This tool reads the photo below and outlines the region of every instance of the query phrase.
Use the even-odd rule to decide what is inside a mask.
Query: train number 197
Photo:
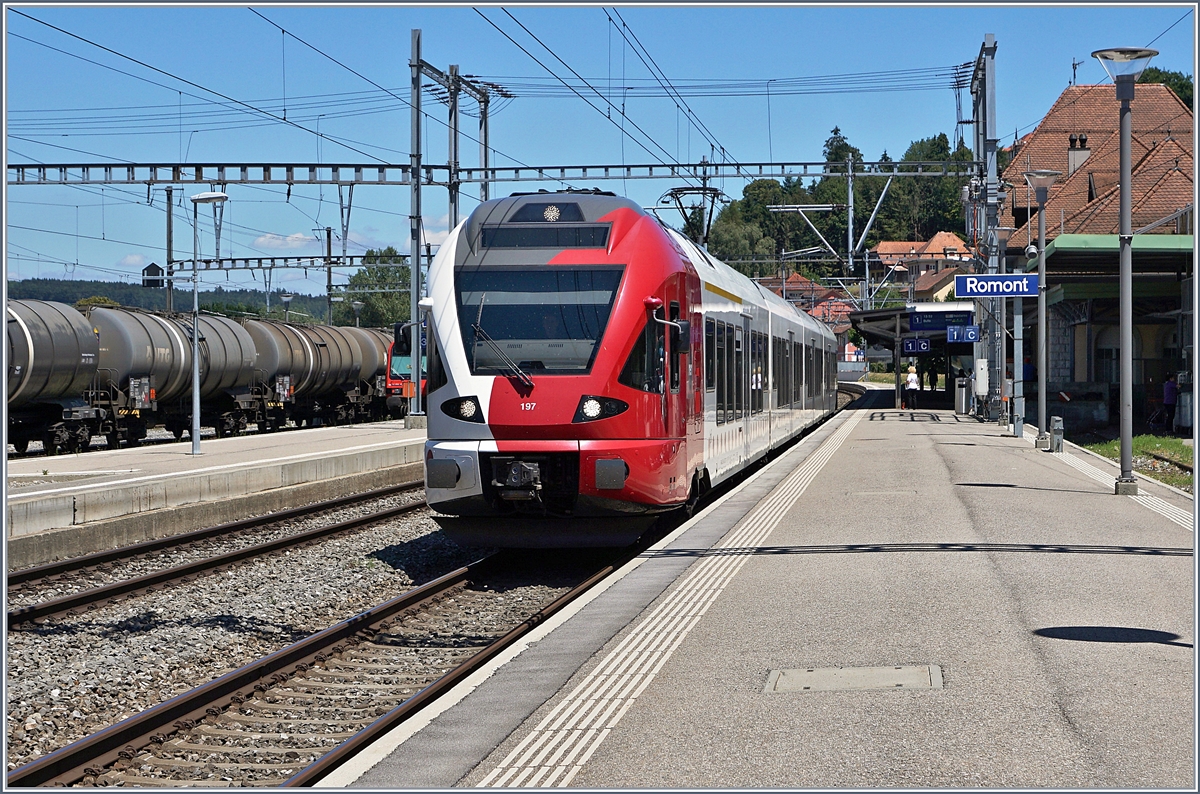
[[[534,410],[536,406],[536,402],[523,402],[519,404],[522,411],[530,411]]]

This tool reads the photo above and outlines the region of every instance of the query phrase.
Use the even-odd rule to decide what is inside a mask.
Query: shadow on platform
[[[809,554],[927,552],[1023,552],[1069,554],[1107,554],[1188,557],[1193,556],[1193,550],[1188,548],[1122,546],[1100,546],[1069,544],[1004,544],[982,543],[900,543],[896,544],[862,544],[795,546],[766,546],[701,549],[667,549],[641,554],[644,558],[701,557],[751,555],[758,556]]]

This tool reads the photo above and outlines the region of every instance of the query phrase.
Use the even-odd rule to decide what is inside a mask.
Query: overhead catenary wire
[[[250,11],[285,34],[341,67],[367,82],[396,100],[403,106],[411,109],[411,103],[407,99],[380,85],[368,77],[285,29],[251,7]],[[521,166],[529,167],[529,165],[506,153],[500,151],[489,144],[488,150],[498,156],[503,157]],[[434,116],[426,111],[420,110],[421,114],[426,117],[427,122],[431,119],[449,129],[449,124]],[[458,134],[475,143],[482,145],[481,141],[467,133],[460,130]],[[411,155],[405,152],[406,157]]]
[[[623,38],[628,42],[625,30],[633,37],[632,45],[635,53],[655,78],[658,83],[677,101],[676,109],[681,103],[686,114],[696,125],[701,132],[710,143],[724,152],[725,148],[698,116],[679,93],[675,86],[658,64],[617,9],[613,8],[622,26],[619,30]],[[606,9],[602,9],[611,23],[613,20]],[[647,57],[651,63],[645,62]]]
[[[568,83],[560,77],[556,73],[477,8],[474,11],[507,39],[554,77],[570,87]],[[647,154],[662,162],[667,162],[653,152],[641,141],[626,132],[621,125],[593,103],[577,90],[571,88],[572,92],[615,126],[622,129],[623,134],[639,145]],[[589,90],[593,92],[614,110],[621,114],[622,118],[627,120],[653,144],[671,159],[670,154],[634,122],[624,116],[623,110],[620,110],[600,92],[585,81],[583,81]],[[581,80],[573,69],[506,10],[501,9],[541,46]]]
[[[245,102],[181,77],[76,34],[25,13],[15,8],[8,8],[11,12],[70,37],[163,75],[246,108],[248,112],[257,113],[311,134],[315,134],[313,130]],[[339,145],[380,162],[387,162],[383,159],[340,141],[332,141]]]

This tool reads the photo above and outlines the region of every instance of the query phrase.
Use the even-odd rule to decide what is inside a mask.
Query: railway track
[[[629,551],[618,560],[597,564],[594,557],[579,557],[575,566],[558,565],[557,581],[546,584],[545,563],[526,553],[524,579],[515,554],[500,553],[459,569],[181,695],[9,772],[8,786],[70,785],[181,786],[209,785],[300,786],[319,780],[388,730],[416,712],[600,580],[628,557]]]
[[[8,628],[57,616],[78,614],[143,593],[190,581],[196,577],[224,570],[237,563],[260,556],[311,544],[332,536],[411,512],[424,506],[424,499],[240,548],[132,578],[122,579],[62,596],[14,608],[7,613]],[[225,540],[259,530],[268,526],[304,518],[314,514],[411,491],[421,486],[422,482],[411,482],[263,516],[228,523],[209,528],[55,562],[9,573],[7,581],[10,601],[27,591],[50,585],[69,584],[72,578],[81,579],[91,574],[104,573],[116,564],[145,559],[167,552],[193,548],[215,540]]]

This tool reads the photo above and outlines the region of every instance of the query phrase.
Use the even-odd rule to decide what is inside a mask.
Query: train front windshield
[[[552,266],[533,268],[461,268],[456,271],[456,297],[462,337],[473,374],[511,374],[507,359],[529,374],[585,374],[590,371],[607,325],[624,269],[620,267],[586,267]]]
[[[411,379],[411,355],[405,355],[393,354],[391,360],[389,371],[389,377],[392,379]],[[422,354],[421,359],[422,372],[427,373],[426,356]]]

